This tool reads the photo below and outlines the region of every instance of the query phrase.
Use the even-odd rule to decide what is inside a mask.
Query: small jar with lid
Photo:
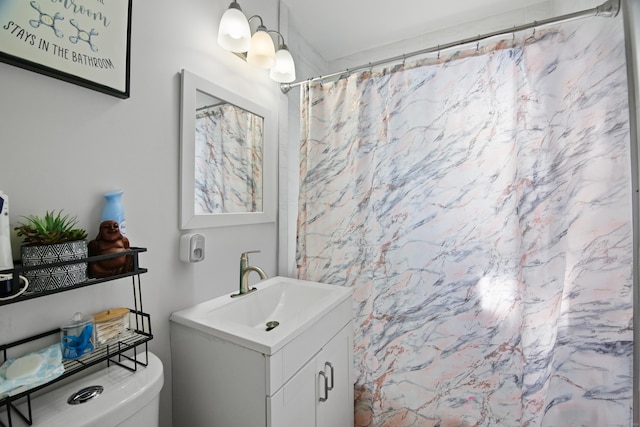
[[[61,344],[62,354],[64,359],[77,359],[84,355],[92,352],[94,348],[93,344],[95,341],[94,335],[95,333],[94,320],[92,316],[87,316],[82,313],[77,312],[67,323],[61,326]]]

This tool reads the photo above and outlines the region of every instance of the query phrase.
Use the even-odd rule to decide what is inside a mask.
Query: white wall
[[[133,246],[148,247],[148,252],[141,255],[141,265],[150,271],[142,277],[144,310],[151,314],[154,336],[149,348],[160,357],[165,367],[165,385],[161,396],[162,426],[171,426],[171,369],[168,319],[171,312],[235,290],[238,285],[238,264],[241,251],[257,249],[263,253],[251,255],[251,264],[262,266],[270,276],[277,274],[277,223],[200,230],[207,238],[206,261],[190,266],[179,261],[177,251],[180,232],[178,222],[180,70],[184,68],[243,94],[251,94],[276,111],[287,100],[264,70],[253,69],[234,55],[220,49],[215,42],[219,19],[229,5],[228,1],[186,0],[178,2],[133,2],[131,45],[131,98],[123,100],[6,64],[0,62],[0,189],[9,195],[13,228],[22,215],[39,214],[54,209],[77,215],[81,226],[88,228],[90,240],[97,235],[103,192],[117,188],[125,189],[124,201],[127,219],[127,232]],[[132,305],[130,280],[123,280],[0,307],[0,344],[58,326],[77,311],[91,313],[114,307]],[[269,28],[277,26],[277,0],[243,0],[241,4],[246,14],[260,14]],[[14,259],[20,254],[14,249]]]

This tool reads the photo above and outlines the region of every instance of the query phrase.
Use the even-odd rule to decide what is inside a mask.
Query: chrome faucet
[[[261,251],[249,251],[241,254],[240,261],[240,280],[239,293],[230,296],[235,297],[241,296],[247,294],[256,290],[256,288],[249,289],[248,282],[248,278],[249,274],[253,271],[259,275],[261,280],[268,279],[266,274],[260,267],[249,266],[249,253],[258,253]]]

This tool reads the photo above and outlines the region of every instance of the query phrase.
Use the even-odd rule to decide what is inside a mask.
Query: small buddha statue
[[[121,234],[117,221],[108,220],[102,222],[100,225],[99,233],[95,239],[89,242],[88,247],[88,252],[89,256],[93,256],[111,254],[122,252],[130,248],[129,240]],[[90,262],[88,266],[88,271],[89,277],[96,278],[107,277],[128,272],[133,270],[133,255],[127,255]]]

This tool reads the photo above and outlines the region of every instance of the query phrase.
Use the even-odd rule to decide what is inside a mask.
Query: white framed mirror
[[[182,70],[180,177],[180,229],[189,229],[274,222],[276,201],[276,153],[277,123],[270,110],[257,102],[240,95],[186,70]]]

